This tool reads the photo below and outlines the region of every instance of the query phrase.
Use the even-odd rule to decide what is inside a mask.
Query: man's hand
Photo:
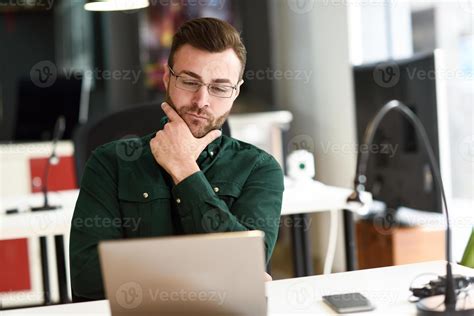
[[[269,273],[264,272],[264,278],[265,282],[273,281],[272,280],[272,279],[271,275],[267,274]]]
[[[150,147],[155,159],[172,177],[175,184],[177,184],[190,175],[200,170],[196,162],[197,159],[206,146],[221,135],[220,130],[215,130],[211,131],[202,138],[195,138],[186,123],[176,112],[173,108],[166,103],[162,103],[162,108],[167,116],[169,121],[162,130],[158,131],[155,136],[150,142]]]

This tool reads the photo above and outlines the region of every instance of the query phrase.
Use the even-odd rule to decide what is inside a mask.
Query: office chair
[[[94,149],[101,145],[111,141],[120,139],[126,136],[137,136],[141,137],[157,131],[160,120],[165,114],[161,107],[159,102],[153,102],[151,103],[141,104],[124,110],[112,113],[101,119],[89,122],[76,128],[73,136],[75,161],[76,167],[76,178],[79,186],[86,163]],[[230,128],[227,120],[222,127],[222,133],[230,137]]]

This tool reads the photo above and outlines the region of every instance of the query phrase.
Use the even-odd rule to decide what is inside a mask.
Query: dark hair
[[[218,19],[206,17],[207,18],[199,18],[190,20],[182,24],[174,35],[170,52],[168,59],[168,66],[173,67],[174,62],[173,58],[176,51],[183,45],[188,44],[196,48],[210,52],[221,52],[227,49],[232,48],[240,61],[242,66],[240,76],[242,78],[246,62],[246,50],[239,33],[233,26],[226,22]]]

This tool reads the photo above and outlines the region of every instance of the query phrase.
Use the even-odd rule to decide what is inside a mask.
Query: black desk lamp
[[[436,181],[441,191],[447,225],[446,230],[446,257],[447,263],[445,281],[445,289],[443,295],[435,296],[422,299],[417,303],[418,315],[474,315],[474,306],[470,306],[465,302],[458,300],[453,277],[451,263],[452,259],[451,254],[451,233],[447,203],[442,180],[437,162],[426,132],[423,125],[414,112],[401,102],[393,99],[384,105],[369,124],[365,132],[363,141],[364,145],[372,145],[374,140],[375,133],[384,117],[393,110],[400,112],[415,128],[418,135],[421,138],[428,155],[430,167]],[[365,191],[367,166],[369,157],[369,151],[363,151],[359,154],[354,185],[354,191],[346,201],[352,210],[365,206],[361,199],[361,192]]]
[[[57,143],[62,137],[64,133],[65,129],[65,116],[61,116],[57,119],[54,130],[52,150],[51,154],[48,159],[44,170],[44,175],[42,179],[41,185],[43,196],[43,205],[38,207],[31,207],[31,211],[35,212],[38,211],[45,211],[54,210],[60,208],[60,206],[54,206],[49,204],[48,197],[48,185],[47,183],[51,165],[55,165],[59,163],[59,159],[56,154]]]

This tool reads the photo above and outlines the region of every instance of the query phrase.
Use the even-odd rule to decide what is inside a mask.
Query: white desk
[[[41,206],[43,202],[43,195],[40,193],[36,193],[25,196],[15,196],[7,198],[3,198],[0,204],[0,240],[6,239],[27,238],[54,235],[60,235],[69,234],[72,217],[79,190],[71,190],[69,191],[52,192],[48,194],[49,204],[54,205],[62,205],[61,209],[50,211],[31,212],[27,210],[29,206]],[[5,209],[18,208],[20,213],[5,215]]]
[[[68,259],[67,252],[71,220],[79,190],[70,191],[50,192],[49,199],[51,205],[62,205],[61,209],[51,211],[33,212],[25,211],[30,206],[37,206],[42,204],[43,200],[42,194],[38,193],[24,196],[14,196],[0,199],[0,239],[33,238],[44,236],[50,236],[63,235],[66,242],[66,275],[68,270]],[[337,222],[336,212],[346,207],[346,199],[352,190],[323,185],[314,181],[312,184],[299,185],[293,184],[286,178],[285,191],[283,197],[282,215],[300,216],[297,214],[316,212],[331,211],[331,221],[333,225]],[[293,250],[295,254],[295,266],[298,274],[303,275],[308,266],[307,262],[311,262],[311,250],[305,240],[308,233],[308,227],[300,226],[293,229],[300,240],[293,239]],[[333,262],[336,245],[337,235],[335,230],[332,231],[326,253],[325,271],[330,271]],[[31,281],[36,292],[45,292],[39,288],[42,283],[38,276],[39,267],[30,267],[31,274],[35,278]],[[57,267],[49,267],[52,289],[55,290]],[[20,212],[16,214],[5,215],[4,211],[11,208],[19,208]],[[30,256],[34,255],[32,262],[38,262],[36,253],[30,248]],[[55,254],[49,251],[49,262],[54,262]],[[371,194],[365,194],[367,201],[371,201]],[[47,261],[42,257],[43,264],[48,266]],[[27,293],[20,293],[25,296],[32,295]],[[5,298],[5,305],[9,298]],[[60,286],[65,286],[61,282]],[[51,249],[55,247],[47,247]]]
[[[0,175],[0,198],[4,198],[10,196],[18,194],[28,194],[31,190],[31,178],[30,173],[29,160],[35,158],[47,158],[51,154],[52,148],[52,142],[35,142],[31,143],[20,143],[0,144]],[[59,156],[73,156],[74,149],[71,141],[58,141],[55,153]]]
[[[288,279],[270,282],[266,283],[266,291],[268,299],[268,315],[317,315],[336,314],[322,302],[322,295],[352,292],[360,292],[367,297],[377,307],[373,312],[361,313],[356,315],[416,315],[416,308],[414,304],[407,301],[410,295],[409,287],[412,280],[421,274],[428,273],[443,275],[445,271],[445,262],[440,261],[422,263],[390,267],[299,278]],[[8,311],[3,312],[3,316],[19,315],[110,315],[110,309],[107,300],[93,302],[61,305]],[[453,272],[474,276],[474,269],[454,265]],[[470,299],[474,300],[474,296],[472,294]]]
[[[308,227],[303,227],[304,219],[301,214],[326,211],[331,211],[331,228],[324,266],[324,273],[330,273],[333,263],[336,249],[337,235],[337,212],[346,207],[346,200],[352,190],[337,187],[327,186],[315,181],[302,184],[294,183],[286,178],[282,204],[282,215],[291,215],[293,219],[293,244],[295,276],[312,275],[312,257],[308,239]],[[42,204],[42,194],[39,193],[2,199],[0,203],[0,239],[31,238],[45,236],[64,235],[67,242],[69,234],[71,221],[79,190],[70,191],[50,192],[49,197],[50,205],[62,205],[61,209],[50,211],[33,212],[25,211],[29,206],[37,206]],[[5,215],[4,210],[10,208],[20,208],[20,212],[16,214]],[[371,195],[367,192],[363,197],[366,202],[371,203]]]
[[[11,208],[19,208],[24,210],[29,206],[37,206],[42,204],[42,194],[38,193],[32,194],[25,196],[16,196],[4,198],[0,201],[0,240],[9,239],[35,237],[60,234],[68,234],[70,230],[70,225],[79,190],[71,190],[70,191],[52,192],[49,195],[50,204],[55,205],[63,205],[61,209],[52,211],[30,212],[24,212],[20,210],[19,214],[4,215],[4,210]],[[317,182],[310,184],[301,186],[292,184],[285,179],[285,190],[283,196],[281,215],[288,215],[336,210],[342,209],[346,207],[346,200],[352,190],[348,189],[324,185]],[[366,192],[364,199],[371,202],[371,195]]]

